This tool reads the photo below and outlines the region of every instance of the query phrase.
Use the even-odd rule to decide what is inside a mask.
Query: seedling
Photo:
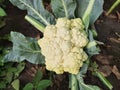
[[[43,74],[42,73],[40,70],[38,70],[34,78],[33,79],[32,83],[30,83],[26,84],[24,88],[22,89],[25,90],[44,90],[49,86],[52,84],[51,80],[46,79],[42,79]]]

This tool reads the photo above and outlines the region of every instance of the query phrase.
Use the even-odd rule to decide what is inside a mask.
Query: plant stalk
[[[97,77],[99,77],[100,80],[111,90],[112,90],[113,87],[109,81],[98,71],[95,72],[95,73]]]
[[[72,74],[71,75],[71,90],[78,90],[78,85],[76,75]]]
[[[25,19],[30,23],[36,28],[43,33],[44,33],[45,26],[43,25],[39,22],[33,18],[27,15],[26,14]]]
[[[111,7],[106,14],[108,16],[114,9],[114,8],[118,6],[119,3],[120,5],[120,0],[117,0]]]

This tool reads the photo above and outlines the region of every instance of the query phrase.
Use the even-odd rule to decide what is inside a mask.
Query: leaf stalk
[[[45,26],[43,25],[39,22],[33,18],[27,15],[26,14],[25,19],[30,23],[36,28],[43,33],[44,33]]]
[[[120,4],[120,0],[117,0],[110,8],[106,14],[108,16],[114,9],[115,8],[119,5],[117,4]]]

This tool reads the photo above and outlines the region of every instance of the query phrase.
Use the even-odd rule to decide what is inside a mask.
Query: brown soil
[[[96,31],[97,29],[98,35],[97,40],[104,43],[105,44],[99,45],[101,49],[101,53],[93,57],[93,60],[96,61],[99,66],[99,70],[104,74],[114,87],[113,90],[119,90],[120,86],[120,46],[120,13],[119,15],[120,10],[120,6],[119,6],[115,9],[113,13],[108,16],[105,16],[106,10],[108,10],[112,4],[115,0],[105,0],[104,9],[105,10],[104,12],[96,22],[95,25]],[[5,18],[6,22],[6,26],[1,29],[0,30],[0,36],[3,36],[10,33],[10,31],[15,31],[23,33],[25,36],[34,37],[38,37],[42,34],[31,25],[26,21],[24,19],[25,14],[26,16],[26,11],[22,11],[13,6],[9,3],[7,3],[6,11],[8,15]],[[27,63],[25,69],[19,78],[20,78],[21,82],[22,87],[23,86],[27,83],[31,81],[37,69],[41,69],[44,74],[44,78],[47,78],[49,72],[44,69],[46,68],[37,65],[33,65],[29,63]],[[58,75],[54,74],[52,78],[53,78],[53,86],[47,89],[50,90],[69,90],[68,87],[68,77],[69,77],[67,73],[66,73],[62,75]],[[96,77],[91,75],[91,72],[88,72],[85,78],[85,82],[89,84],[92,84],[100,86],[101,90],[108,90],[108,88]],[[0,41],[0,44],[4,42],[2,41]],[[6,45],[6,42],[5,43]]]

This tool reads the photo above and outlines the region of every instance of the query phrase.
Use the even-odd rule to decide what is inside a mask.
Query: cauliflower
[[[65,18],[59,18],[57,21],[56,25],[50,25],[46,26],[44,34],[44,37],[42,39],[38,40],[38,44],[40,45],[41,49],[41,53],[45,56],[45,60],[46,68],[51,71],[55,71],[57,74],[61,74],[65,72],[68,72],[73,74],[77,74],[79,71],[80,67],[82,67],[84,61],[87,60],[88,56],[87,55],[84,51],[83,49],[86,45],[88,42],[87,35],[85,31],[84,30],[84,26],[80,18],[74,19],[69,20]]]

